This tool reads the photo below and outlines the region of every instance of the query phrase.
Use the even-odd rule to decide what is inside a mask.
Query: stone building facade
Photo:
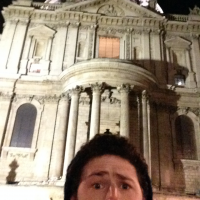
[[[0,143],[1,147],[0,168],[0,182],[41,183],[63,183],[67,166],[81,145],[98,133],[104,133],[107,129],[114,134],[119,134],[129,138],[146,160],[152,180],[154,191],[164,191],[188,194],[200,194],[200,95],[200,39],[200,9],[195,7],[188,16],[172,15],[163,15],[155,10],[155,1],[151,0],[148,7],[141,6],[136,1],[122,0],[97,0],[57,3],[59,4],[46,4],[24,0],[18,0],[3,10],[5,22],[0,44]]]

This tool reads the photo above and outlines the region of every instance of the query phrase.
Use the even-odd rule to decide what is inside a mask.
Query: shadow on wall
[[[19,166],[18,163],[16,159],[15,159],[10,163],[9,167],[11,168],[10,172],[9,172],[7,177],[6,178],[6,183],[9,184],[15,184],[19,183],[15,181],[16,179],[16,170]]]

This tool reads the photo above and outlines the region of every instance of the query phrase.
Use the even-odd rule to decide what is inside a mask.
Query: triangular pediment
[[[165,43],[167,47],[176,48],[184,48],[184,49],[188,48],[191,44],[191,42],[183,38],[179,37],[174,37],[174,38],[166,40]]]
[[[154,18],[158,18],[162,19],[162,15],[161,15],[155,11],[155,12],[152,11],[148,9],[137,4],[136,2],[128,0],[106,0],[108,1],[102,0],[89,0],[87,1],[83,1],[81,2],[63,6],[62,11],[74,11],[86,13],[97,14],[114,17],[143,17]]]
[[[53,36],[55,33],[55,31],[48,27],[44,25],[40,25],[42,26],[38,26],[30,29],[28,33],[30,36],[35,36],[35,37],[39,36],[37,37],[42,37],[42,36],[47,38],[49,37],[53,37]]]

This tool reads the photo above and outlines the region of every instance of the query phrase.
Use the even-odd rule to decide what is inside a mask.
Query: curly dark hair
[[[88,162],[94,158],[99,157],[105,155],[115,155],[127,160],[135,167],[137,174],[140,186],[142,188],[144,200],[152,200],[152,188],[150,179],[148,173],[148,169],[147,165],[144,160],[137,152],[135,148],[126,138],[115,135],[109,134],[97,134],[94,138],[84,145],[83,145],[69,165],[67,171],[66,180],[64,188],[64,200],[70,200],[71,197],[76,194],[78,189],[82,173],[84,167]]]

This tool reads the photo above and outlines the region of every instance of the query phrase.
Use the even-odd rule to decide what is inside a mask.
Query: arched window
[[[26,103],[19,107],[17,111],[12,136],[10,144],[11,147],[19,147],[30,148],[31,146],[33,135],[35,123],[37,112],[36,107],[29,103]]]
[[[176,117],[175,124],[176,135],[177,151],[178,157],[184,159],[196,159],[196,151],[195,134],[194,125],[191,119],[188,117],[184,115],[183,115]]]

